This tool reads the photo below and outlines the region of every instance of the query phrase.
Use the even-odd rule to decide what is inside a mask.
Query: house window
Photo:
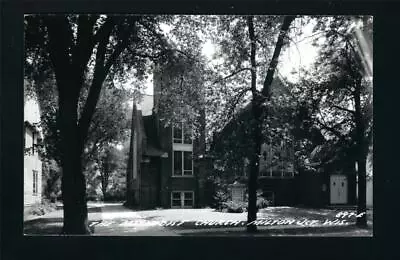
[[[33,133],[29,128],[25,128],[24,149],[25,148],[24,152],[27,152],[29,156],[30,155],[31,155],[33,151],[34,138],[34,134]]]
[[[33,195],[37,195],[38,193],[38,171],[34,170],[32,171],[33,173]]]
[[[192,152],[190,151],[174,151],[173,156],[173,176],[193,176],[193,165]]]
[[[272,147],[272,145],[263,144],[261,148],[260,165],[260,172],[259,177],[277,178],[290,178],[294,177],[294,171],[293,162],[294,160],[293,151],[290,151],[291,147],[286,146],[284,142],[281,142],[281,144],[277,146]]]
[[[173,142],[175,143],[188,144],[192,144],[193,140],[192,139],[192,131],[190,128],[186,127],[185,127],[183,123],[179,123],[177,126],[173,126]]]
[[[171,203],[172,207],[181,207],[181,193],[179,192],[172,192],[172,197],[171,195],[172,199],[171,197],[172,202]]]
[[[33,130],[32,135],[32,155],[36,154],[35,153],[35,136],[36,138],[35,133]]]
[[[192,191],[175,191],[171,192],[171,207],[174,208],[192,208],[194,205],[194,192]]]

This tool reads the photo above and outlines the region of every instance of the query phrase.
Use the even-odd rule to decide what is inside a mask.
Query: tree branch
[[[249,35],[250,43],[250,54],[251,74],[251,90],[253,94],[253,99],[257,93],[256,82],[257,73],[256,68],[256,39],[254,30],[253,17],[254,16],[248,16],[247,19],[247,23]]]
[[[219,79],[213,82],[213,84],[215,84],[219,82],[223,81],[236,75],[240,73],[240,72],[247,71],[251,71],[251,68],[242,68],[236,71],[221,79]]]
[[[190,59],[197,62],[201,62],[202,61],[193,57],[189,54],[184,51],[174,48],[172,49],[171,50],[171,51],[175,51],[184,55],[189,59]]]
[[[164,38],[157,32],[152,28],[147,25],[146,23],[139,21],[137,22],[140,24],[144,27],[156,37],[160,43],[161,48],[163,49],[163,53],[159,55],[162,55],[170,51],[180,53],[186,56],[187,58],[197,62],[202,62],[202,61],[194,57],[188,53],[184,51],[180,50],[176,48],[166,48],[164,47],[169,45],[167,44],[167,40]]]
[[[98,44],[96,54],[96,63],[92,83],[90,87],[88,96],[85,103],[83,111],[79,120],[80,143],[82,149],[85,141],[87,137],[91,119],[94,113],[100,93],[102,84],[106,76],[106,72],[104,68],[104,63],[106,50],[109,39],[110,36],[115,23],[113,17],[108,17],[105,23],[100,29],[102,33],[100,39],[98,34]]]
[[[306,36],[303,38],[295,42],[295,43],[299,43],[309,38],[315,37],[316,36],[320,34],[322,34],[325,32],[323,31],[319,31],[321,32],[317,32],[311,35],[307,36]]]
[[[107,74],[112,65],[115,64],[116,61],[119,56],[128,46],[130,37],[132,32],[136,35],[136,22],[138,21],[138,17],[131,17],[128,21],[129,25],[128,27],[123,33],[120,41],[115,48],[114,52],[111,54],[105,65],[104,69],[106,74]]]
[[[52,63],[56,77],[57,85],[62,96],[64,93],[64,88],[62,87],[66,84],[60,84],[60,82],[67,78],[68,71],[70,71],[71,65],[69,54],[69,50],[72,46],[72,31],[68,20],[66,16],[47,16],[44,18],[44,22],[48,30],[49,40],[49,49],[50,59]]]
[[[345,136],[344,136],[338,131],[334,128],[329,126],[324,123],[323,123],[319,120],[317,119],[315,120],[317,124],[318,124],[324,129],[329,131],[339,138],[339,139],[344,140],[345,140]]]
[[[355,114],[355,111],[336,105],[333,105],[333,107],[343,111],[345,111],[353,115]]]
[[[244,88],[246,89],[242,89],[238,94],[233,97],[233,101],[228,103],[230,104],[230,107],[228,109],[227,118],[228,122],[232,117],[232,115],[234,115],[235,110],[238,104],[245,94],[249,91],[251,91],[251,88]]]
[[[105,54],[110,35],[115,23],[114,22],[104,23],[108,25],[104,31],[103,38],[100,39],[97,50],[96,57],[96,63],[94,75],[93,79],[85,105],[83,110],[82,115],[79,121],[80,137],[81,147],[83,148],[84,143],[87,137],[91,119],[94,113],[100,94],[102,85],[111,67],[116,61],[120,54],[127,48],[131,34],[135,29],[135,24],[138,18],[136,17],[131,17],[128,21],[128,28],[121,32],[120,40],[116,47],[115,46],[114,52],[110,55],[109,59],[105,62]],[[114,20],[113,18],[109,18],[107,19]]]
[[[278,64],[278,59],[282,48],[284,44],[284,39],[287,35],[290,25],[295,18],[295,16],[285,16],[278,38],[272,58],[270,62],[266,77],[265,78],[263,86],[262,92],[261,92],[263,96],[268,97],[270,96],[270,86],[273,80],[274,73],[276,68]]]
[[[83,85],[84,75],[85,71],[90,58],[92,54],[95,43],[95,38],[92,32],[94,24],[95,24],[98,18],[98,15],[79,15],[78,20],[78,27],[76,44],[75,45],[72,56],[72,67],[76,72],[77,81],[79,86]]]

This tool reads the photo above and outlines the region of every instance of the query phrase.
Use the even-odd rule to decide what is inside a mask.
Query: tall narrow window
[[[192,144],[192,130],[190,128],[186,127],[185,126],[183,134],[184,136],[184,143],[187,144]]]
[[[34,170],[32,171],[33,173],[33,195],[37,195],[38,193],[38,171]]]
[[[172,199],[171,206],[174,207],[181,207],[181,193],[179,192],[172,192]]]
[[[173,176],[192,176],[193,174],[193,165],[192,152],[190,151],[174,151],[173,168]]]
[[[185,127],[183,123],[180,123],[173,126],[173,142],[175,143],[188,144],[192,144],[193,140],[192,135],[192,129],[186,126]]]
[[[183,151],[184,157],[184,175],[192,175],[192,152],[189,152],[185,151],[184,153]]]
[[[193,207],[194,200],[193,199],[193,192],[183,192],[183,203],[184,201],[183,206],[186,207]]]
[[[183,172],[182,171],[182,151],[174,151],[174,161],[173,159],[174,165],[174,170],[173,175],[177,176],[181,176]]]
[[[173,127],[173,139],[174,143],[181,143],[183,142],[182,129],[182,124],[178,124]]]

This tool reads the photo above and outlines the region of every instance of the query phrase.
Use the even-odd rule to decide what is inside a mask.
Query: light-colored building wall
[[[24,157],[24,205],[30,205],[35,203],[39,203],[41,201],[42,191],[42,163],[38,157],[37,152],[36,154],[27,156]],[[38,172],[37,183],[37,192],[38,193],[34,194],[33,189],[33,172],[34,170]]]
[[[27,98],[24,105],[24,121],[26,121],[32,124],[35,123],[39,123],[40,121],[40,111],[38,102],[32,98]]]
[[[24,158],[24,205],[26,206],[41,202],[42,192],[42,163],[38,153],[37,149],[27,149],[30,151],[25,151]],[[33,144],[38,144],[38,137],[41,138],[41,134],[40,129],[33,125],[40,122],[40,114],[39,105],[37,101],[32,98],[26,98],[24,106],[24,121],[28,124],[25,124],[25,150],[28,148],[32,148]],[[37,175],[35,183],[35,186],[37,186],[37,192],[34,192],[33,188],[34,186],[34,171],[36,171]]]

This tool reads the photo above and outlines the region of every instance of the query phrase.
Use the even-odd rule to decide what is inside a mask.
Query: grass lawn
[[[114,203],[106,204],[97,203],[89,205],[89,223],[95,235],[155,235],[159,234],[170,235],[246,235],[245,229],[247,217],[247,212],[239,213],[230,213],[220,212],[210,208],[198,209],[168,209],[146,210],[137,211],[128,209],[119,204]],[[294,234],[307,235],[335,234],[341,237],[347,233],[353,235],[372,235],[372,210],[367,213],[370,228],[366,231],[355,229],[354,224],[356,220],[356,216],[338,218],[337,213],[342,212],[354,213],[354,210],[311,209],[288,207],[269,207],[258,212],[257,217],[260,222],[258,224],[260,232],[255,235],[290,235]],[[62,210],[57,210],[39,218],[25,223],[25,234],[59,234],[62,226]],[[323,225],[326,220],[332,221],[336,219],[346,220],[346,224]],[[176,223],[173,225],[165,225],[165,223]],[[281,220],[288,222],[279,222]]]
[[[158,221],[231,221],[247,221],[247,212],[239,213],[230,213],[220,212],[210,208],[205,208],[203,209],[166,209],[152,210],[136,211],[143,219]],[[336,219],[339,213],[343,212],[354,213],[356,212],[352,210],[316,209],[301,208],[291,207],[270,207],[265,209],[261,209],[257,214],[257,217],[261,219],[278,219],[282,218],[300,220],[306,219],[323,221],[327,219]],[[342,218],[352,223],[356,221],[355,215],[353,215],[348,217],[346,216]],[[372,221],[372,211],[368,211],[367,215],[369,220]]]

